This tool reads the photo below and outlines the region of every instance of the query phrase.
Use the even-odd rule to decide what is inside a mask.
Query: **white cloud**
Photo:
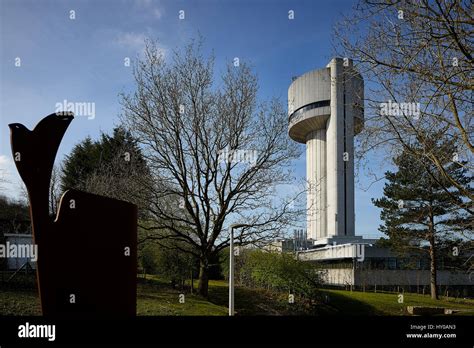
[[[11,168],[11,162],[9,158],[5,155],[0,155],[0,182],[4,180],[7,180],[7,178],[9,175]]]
[[[161,19],[164,11],[162,6],[159,6],[160,2],[156,0],[155,1],[149,0],[135,0],[134,5],[135,8],[140,11],[146,11],[147,14],[151,14],[154,18],[159,19]]]
[[[120,32],[116,37],[113,42],[117,46],[123,49],[140,53],[141,55],[144,51],[145,47],[145,41],[148,37],[152,39],[156,37],[152,34],[139,33],[127,32]],[[163,45],[159,45],[158,49],[159,49],[164,58],[169,50]]]
[[[145,34],[141,33],[125,32],[127,33],[120,33],[117,37],[115,41],[116,44],[121,47],[126,49],[130,49],[140,51],[142,51],[144,47],[146,38]]]
[[[160,8],[155,8],[152,13],[153,13],[153,15],[156,19],[160,19],[162,16],[162,10],[158,9]]]
[[[21,180],[17,172],[14,164],[10,157],[6,155],[0,155],[0,194],[8,196],[13,198],[18,196],[20,194]]]
[[[1,169],[2,165],[6,164],[9,160],[7,157],[8,156],[2,155],[0,155],[0,167]]]

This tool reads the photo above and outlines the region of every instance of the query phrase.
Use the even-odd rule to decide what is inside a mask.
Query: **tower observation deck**
[[[307,232],[308,238],[323,244],[336,239],[340,241],[355,239],[354,190],[354,136],[362,130],[364,121],[363,101],[364,97],[364,83],[362,77],[353,67],[352,61],[334,57],[325,68],[311,71],[302,75],[293,81],[288,91],[289,136],[295,141],[306,144],[306,172],[308,186],[307,199]]]

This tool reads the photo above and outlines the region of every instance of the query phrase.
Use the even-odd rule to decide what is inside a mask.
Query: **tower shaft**
[[[289,89],[289,136],[296,141],[306,144],[307,206],[307,233],[309,238],[318,241],[340,238],[355,237],[354,190],[354,135],[361,131],[363,124],[363,92],[364,86],[362,78],[352,67],[352,61],[334,58],[325,68],[309,72],[294,80]]]
[[[306,144],[306,159],[308,187],[307,200],[307,223],[308,237],[314,240],[327,237],[327,198],[326,149],[326,128],[308,132]]]

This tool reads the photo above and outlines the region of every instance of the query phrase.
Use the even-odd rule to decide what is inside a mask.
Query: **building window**
[[[295,110],[289,117],[289,118],[290,123],[292,119],[296,118],[300,115],[307,111],[317,108],[330,106],[330,100],[322,100],[324,101],[320,101],[308,104]]]

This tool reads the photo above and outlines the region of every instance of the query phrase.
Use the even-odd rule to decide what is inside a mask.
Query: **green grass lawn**
[[[221,306],[208,301],[199,296],[181,291],[178,289],[173,289],[168,284],[161,282],[154,276],[148,276],[146,280],[139,280],[137,291],[137,315],[150,316],[173,315],[188,315],[186,316],[201,315],[210,316],[227,315],[228,312],[227,307]],[[184,294],[184,303],[180,303],[180,294]]]
[[[297,305],[288,303],[288,294],[275,293],[261,289],[253,289],[242,287],[236,287],[234,296],[235,311],[236,315],[303,315],[305,309]],[[210,281],[209,292],[209,300],[217,305],[224,307],[228,314],[228,285],[227,281]]]
[[[474,315],[474,300],[468,300],[442,299],[438,301],[432,300],[428,295],[404,294],[404,303],[398,303],[398,294],[390,293],[380,293],[322,289],[320,293],[328,298],[327,303],[322,303],[316,306],[316,311],[310,312],[308,308],[298,304],[298,300],[293,304],[288,304],[288,295],[283,293],[276,293],[265,290],[237,287],[235,294],[235,309],[237,315],[306,315],[310,313],[316,315],[407,315],[406,306],[423,306],[440,307],[465,310],[461,315]],[[209,299],[207,300],[195,294],[172,288],[169,284],[161,281],[156,276],[147,276],[146,280],[138,279],[137,302],[137,314],[143,316],[178,316],[185,315],[224,316],[228,314],[228,291],[227,282],[211,280],[209,284]],[[37,290],[30,286],[13,289],[0,288],[0,315],[41,315]],[[180,294],[184,294],[184,303],[180,303]]]
[[[6,290],[2,289],[0,292],[0,315],[19,315],[30,316],[41,315],[41,312],[39,300],[36,290]]]
[[[336,309],[335,314],[342,313],[346,315],[407,315],[406,308],[408,306],[440,307],[465,310],[466,312],[458,314],[465,314],[474,315],[474,300],[464,300],[451,298],[447,299],[433,300],[427,295],[405,293],[403,297],[403,303],[398,303],[398,294],[394,293],[380,293],[339,290],[326,290],[320,290],[329,297],[328,305]]]
[[[170,284],[160,281],[157,277],[148,275],[146,280],[139,279],[137,289],[137,314],[144,316],[193,315],[216,316],[223,316],[228,315],[228,289],[226,281],[210,280],[209,285],[209,301],[198,295],[171,288]],[[287,304],[287,295],[271,293],[265,290],[242,288],[237,287],[235,293],[235,310],[237,315],[292,315],[305,314],[301,307]],[[40,315],[39,300],[35,289],[12,290],[0,289],[0,315]],[[184,303],[180,303],[180,296],[184,293]]]
[[[226,281],[212,280],[209,281],[209,296],[208,300],[204,299],[196,294],[185,293],[185,299],[184,303],[179,303],[179,295],[184,292],[177,289],[173,289],[166,283],[161,282],[157,277],[151,276],[147,276],[147,281],[139,280],[137,299],[137,315],[228,315],[228,287]],[[293,315],[304,314],[298,306],[290,306],[287,302],[287,297],[283,294],[275,294],[264,290],[236,287],[235,296],[235,311],[237,315]]]

